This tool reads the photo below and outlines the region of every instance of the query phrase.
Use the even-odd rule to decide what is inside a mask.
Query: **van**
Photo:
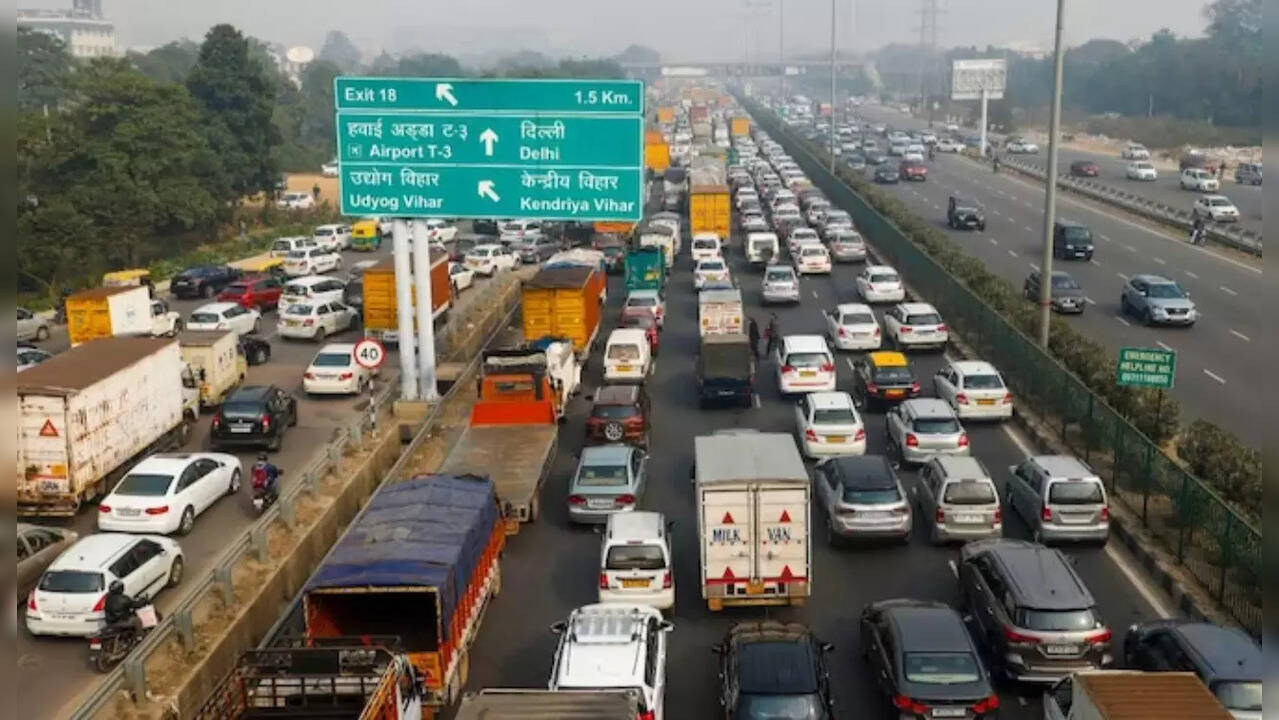
[[[1086,226],[1079,223],[1066,220],[1058,220],[1054,222],[1053,241],[1053,256],[1060,259],[1079,258],[1087,260],[1092,260],[1094,252],[1094,245],[1092,231]]]
[[[1007,484],[1008,505],[1025,519],[1036,542],[1066,541],[1073,540],[1105,543],[1108,539],[1110,516],[1105,488],[1101,480],[1089,466],[1073,456],[1057,455],[1031,456],[1021,464],[1009,467],[1010,477]]]
[[[645,330],[633,328],[620,328],[612,331],[607,341],[604,356],[604,379],[605,383],[618,382],[642,382],[653,371],[654,363],[649,342]]]
[[[1254,185],[1261,185],[1263,180],[1263,167],[1262,163],[1245,162],[1237,165],[1234,175],[1236,183]]]
[[[763,267],[779,255],[779,241],[777,235],[772,232],[756,232],[747,234],[746,243],[746,253],[748,261],[751,265]]]
[[[661,513],[645,511],[633,511],[628,513],[615,513],[608,516],[601,549],[599,581],[599,602],[650,606],[666,612],[674,606],[673,565],[670,541],[670,525]]]
[[[999,495],[990,474],[980,460],[969,456],[936,456],[921,467],[919,474],[920,482],[914,491],[923,520],[929,527],[929,538],[934,545],[956,540],[975,540],[1002,536],[1002,514]]]
[[[821,335],[789,335],[784,337],[774,354],[777,368],[779,389],[782,395],[821,391],[835,391],[837,382],[837,375],[833,356]]]

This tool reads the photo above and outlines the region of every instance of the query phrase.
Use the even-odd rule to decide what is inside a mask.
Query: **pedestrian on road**
[[[775,349],[781,346],[781,333],[778,320],[776,313],[772,313],[765,332],[767,344],[767,353],[772,354]]]
[[[314,199],[318,201],[321,191],[321,189],[317,182],[313,187],[312,191]]]
[[[759,351],[760,332],[758,324],[755,318],[751,317],[748,323],[748,336],[752,353],[755,359],[759,359],[760,354]]]
[[[241,241],[247,241],[247,223],[242,217],[238,222]]]
[[[1217,165],[1217,173],[1216,171],[1217,178],[1220,182],[1223,178],[1224,174],[1224,165],[1225,165],[1224,161]]]

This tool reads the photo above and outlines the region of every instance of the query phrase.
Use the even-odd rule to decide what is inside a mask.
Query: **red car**
[[[265,275],[243,277],[227,286],[217,295],[217,300],[223,302],[234,302],[246,308],[262,310],[278,308],[279,301],[282,293],[282,283],[277,277]]]
[[[1070,169],[1070,175],[1077,177],[1099,177],[1099,167],[1094,163],[1090,161],[1076,161],[1071,164]]]
[[[925,181],[927,177],[927,167],[924,163],[913,160],[900,162],[899,171],[902,179],[909,181]]]
[[[645,314],[643,315],[631,315],[622,318],[620,325],[623,328],[637,328],[644,329],[649,342],[652,355],[658,355],[660,344],[660,338],[658,325],[655,317],[651,315]]]

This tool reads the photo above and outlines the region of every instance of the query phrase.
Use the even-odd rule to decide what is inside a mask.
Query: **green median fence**
[[[1175,558],[1253,635],[1261,636],[1262,532],[1166,454],[1066,368],[938,264],[898,228],[827,170],[823,152],[790,134],[771,112],[746,98],[739,98],[764,130],[778,140],[835,205],[849,211],[858,227],[884,258],[908,279],[913,287],[940,310],[947,322],[981,357],[999,367],[1021,403],[1055,422],[1062,441],[1106,479],[1112,498],[1132,510]],[[1151,350],[1134,348],[1132,358],[1143,379],[1164,381],[1171,388],[1175,358],[1154,357]],[[1146,372],[1146,364],[1157,366],[1153,372]],[[852,175],[854,171],[842,169],[838,173]]]

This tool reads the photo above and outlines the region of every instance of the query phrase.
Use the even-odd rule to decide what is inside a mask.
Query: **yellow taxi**
[[[859,360],[854,363],[854,381],[853,396],[858,405],[864,407],[870,404],[883,404],[920,396],[921,387],[907,358],[904,354],[894,351],[869,352],[865,360]]]

